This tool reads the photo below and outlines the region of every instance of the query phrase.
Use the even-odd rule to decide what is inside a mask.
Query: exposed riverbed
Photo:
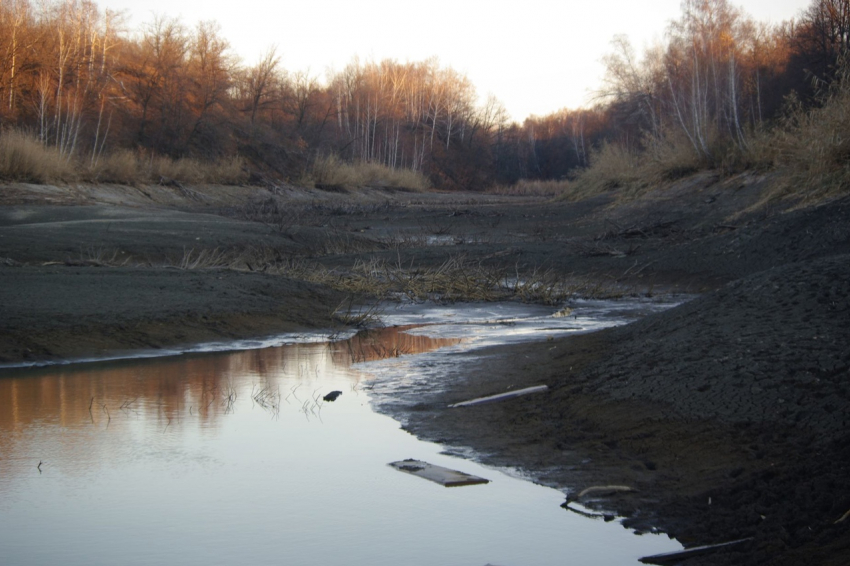
[[[552,309],[509,304],[450,307],[410,306],[383,312],[389,328],[362,333],[346,341],[278,344],[244,343],[256,349],[3,371],[0,377],[0,551],[6,564],[278,564],[490,564],[555,565],[567,560],[584,564],[630,564],[642,556],[681,548],[664,535],[637,536],[617,523],[589,519],[560,509],[564,493],[527,482],[512,471],[488,467],[443,452],[446,447],[421,441],[400,429],[398,422],[373,410],[385,399],[415,397],[417,388],[449,388],[439,368],[442,362],[460,363],[480,346],[611,326],[665,304],[577,303],[569,316],[552,317]],[[410,457],[487,478],[488,484],[450,489],[394,470],[387,463]],[[343,392],[335,402],[323,401],[323,396],[334,390]]]

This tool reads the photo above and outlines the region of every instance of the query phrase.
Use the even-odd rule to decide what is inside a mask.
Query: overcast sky
[[[517,122],[532,114],[544,115],[564,107],[574,108],[587,104],[600,82],[602,71],[601,59],[616,34],[626,34],[640,53],[645,46],[661,39],[668,22],[680,15],[680,0],[547,0],[434,0],[414,3],[396,0],[205,0],[98,0],[99,7],[127,11],[131,31],[150,20],[154,13],[180,18],[190,27],[201,20],[216,20],[234,51],[247,63],[254,63],[271,45],[276,45],[285,70],[306,70],[323,79],[328,69],[341,70],[356,54],[361,60],[393,58],[401,62],[420,61],[436,55],[443,66],[450,66],[470,77],[482,99],[493,93]],[[796,16],[810,0],[732,0],[757,20],[778,23]]]

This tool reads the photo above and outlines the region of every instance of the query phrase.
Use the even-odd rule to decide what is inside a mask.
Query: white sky
[[[341,70],[356,54],[361,60],[393,58],[401,62],[420,61],[436,55],[443,66],[450,66],[469,77],[483,100],[490,93],[499,99],[517,122],[531,114],[544,115],[564,107],[575,108],[588,103],[602,76],[601,57],[610,50],[610,42],[615,34],[627,34],[638,52],[662,37],[668,22],[680,15],[680,0],[478,0],[433,0],[415,3],[403,0],[97,0],[101,9],[127,10],[131,31],[150,20],[154,13],[180,18],[190,27],[201,20],[216,20],[233,50],[247,63],[253,63],[274,44],[284,68],[290,71],[306,70],[323,79],[328,69]],[[731,0],[758,20],[777,23],[794,17],[809,4],[809,0]]]

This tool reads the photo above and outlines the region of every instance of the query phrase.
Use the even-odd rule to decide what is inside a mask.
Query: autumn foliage
[[[725,0],[685,0],[680,18],[669,25],[664,41],[638,56],[625,37],[615,37],[606,63],[607,77],[594,107],[556,112],[513,124],[496,98],[481,101],[469,78],[438,62],[354,61],[322,80],[307,73],[285,70],[274,47],[251,65],[237,59],[214,21],[190,26],[160,15],[138,30],[128,31],[121,16],[85,0],[52,1],[4,0],[0,4],[0,148],[0,163],[13,162],[0,175],[33,180],[67,179],[71,168],[78,179],[140,182],[217,162],[222,181],[245,182],[315,179],[329,163],[369,164],[387,171],[411,171],[420,187],[424,178],[438,188],[477,190],[527,180],[562,180],[575,177],[589,166],[605,166],[617,175],[597,174],[594,182],[611,189],[637,178],[669,179],[703,167],[732,168],[778,160],[777,153],[764,152],[764,132],[793,122],[800,133],[805,120],[789,118],[789,112],[810,112],[837,96],[823,94],[842,77],[839,64],[850,32],[850,0],[814,0],[796,21],[772,26],[756,22]],[[34,165],[30,174],[16,152],[55,163],[51,167]],[[637,156],[652,167],[629,173],[629,159]],[[352,178],[373,178],[362,170]]]

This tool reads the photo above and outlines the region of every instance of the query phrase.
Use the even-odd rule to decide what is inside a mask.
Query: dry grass
[[[301,180],[302,184],[319,187],[340,187],[351,188],[364,186],[387,187],[419,191],[425,191],[431,187],[430,181],[422,174],[409,169],[395,169],[376,163],[359,163],[353,164],[344,161],[336,155],[332,154],[324,157],[317,158],[308,174]]]
[[[331,314],[332,318],[345,326],[363,328],[379,324],[382,311],[380,303],[376,303],[371,305],[357,305],[352,297],[346,297],[340,304]]]
[[[788,182],[777,188],[770,196],[774,198],[789,196],[795,196],[809,202],[823,200],[850,192],[850,63],[845,62],[844,69],[836,83],[821,95],[821,106],[805,110],[797,101],[792,101],[785,122],[773,132],[767,142],[772,150],[775,164],[789,171]]]
[[[534,180],[522,179],[510,186],[498,185],[488,190],[492,194],[515,196],[533,196],[554,197],[563,195],[568,193],[572,187],[572,183],[567,180]]]
[[[60,182],[69,182],[76,179],[76,171],[73,163],[52,148],[44,145],[33,136],[14,130],[0,131],[0,178],[17,181],[37,183]]]
[[[134,185],[144,181],[144,175],[137,156],[132,152],[128,150],[123,150],[108,155],[100,159],[89,171],[87,176],[89,181],[94,182],[102,182],[129,185]]]
[[[646,185],[645,174],[641,169],[641,161],[646,158],[619,144],[613,143],[605,143],[601,148],[591,153],[590,161],[591,165],[582,171],[571,186],[570,190],[563,194],[562,198],[568,200],[577,200],[617,189],[634,192]]]
[[[850,59],[844,61],[837,80],[821,93],[815,107],[804,106],[797,98],[789,97],[784,117],[771,127],[748,132],[745,137],[746,144],[736,145],[727,136],[709,135],[711,158],[700,159],[682,132],[672,129],[666,138],[658,142],[644,144],[647,148],[638,154],[615,144],[607,144],[592,155],[591,166],[580,174],[562,198],[575,200],[614,190],[620,198],[634,197],[654,187],[705,169],[713,169],[725,174],[747,170],[776,170],[782,172],[784,181],[773,183],[756,208],[769,201],[784,198],[794,198],[802,205],[807,205],[850,193]]]
[[[62,156],[54,148],[44,145],[33,136],[16,130],[0,131],[0,179],[38,183],[56,183],[80,181],[99,182],[133,185],[147,182],[160,183],[165,181],[189,184],[239,184],[245,182],[248,176],[240,157],[225,158],[212,163],[185,158],[175,160],[160,156],[143,159],[133,151],[119,150],[101,157],[93,165],[89,159],[75,156]]]
[[[405,265],[376,258],[357,260],[350,269],[332,269],[311,261],[288,258],[271,248],[251,248],[229,251],[217,249],[186,250],[181,258],[175,258],[169,264],[182,269],[225,269],[259,271],[322,285],[341,291],[361,302],[366,299],[393,300],[401,297],[418,302],[429,300],[448,302],[472,301],[487,302],[514,300],[530,303],[558,305],[575,296],[606,298],[621,296],[621,292],[596,280],[569,278],[552,270],[535,268],[522,271],[515,266],[499,265],[486,265],[463,256],[455,256],[436,266]],[[335,310],[334,317],[349,324],[361,324],[376,317],[374,311],[352,311],[353,298],[348,300],[346,309],[345,303]]]
[[[580,173],[569,191],[563,197],[571,201],[615,190],[619,199],[627,199],[634,198],[659,185],[682,178],[715,165],[702,160],[684,134],[678,130],[673,130],[660,140],[647,139],[644,143],[645,149],[636,151],[615,143],[606,144],[591,154],[591,166]],[[713,149],[719,157],[719,163],[730,159],[737,163],[741,159],[735,147],[723,147],[717,142]]]
[[[697,172],[705,166],[687,138],[680,130],[675,130],[659,141],[648,144],[649,148],[640,158],[640,169],[643,177],[647,180],[647,184],[655,184],[678,179]]]
[[[169,182],[174,181],[185,184],[212,184],[235,185],[245,182],[248,176],[241,158],[237,157],[226,158],[213,163],[204,162],[189,158],[182,158],[174,160],[166,157],[155,157],[150,160],[146,169],[147,177],[154,182]]]
[[[463,301],[490,302],[510,300],[552,305],[558,305],[575,296],[600,297],[613,297],[619,293],[594,281],[570,279],[551,270],[535,269],[520,271],[514,266],[489,266],[462,256],[455,256],[436,266],[401,265],[376,258],[358,262],[349,270],[334,270],[303,261],[290,261],[277,264],[273,271],[282,275],[328,286],[356,297],[369,297],[381,300],[404,298],[418,302],[433,300],[444,302],[459,302]]]

